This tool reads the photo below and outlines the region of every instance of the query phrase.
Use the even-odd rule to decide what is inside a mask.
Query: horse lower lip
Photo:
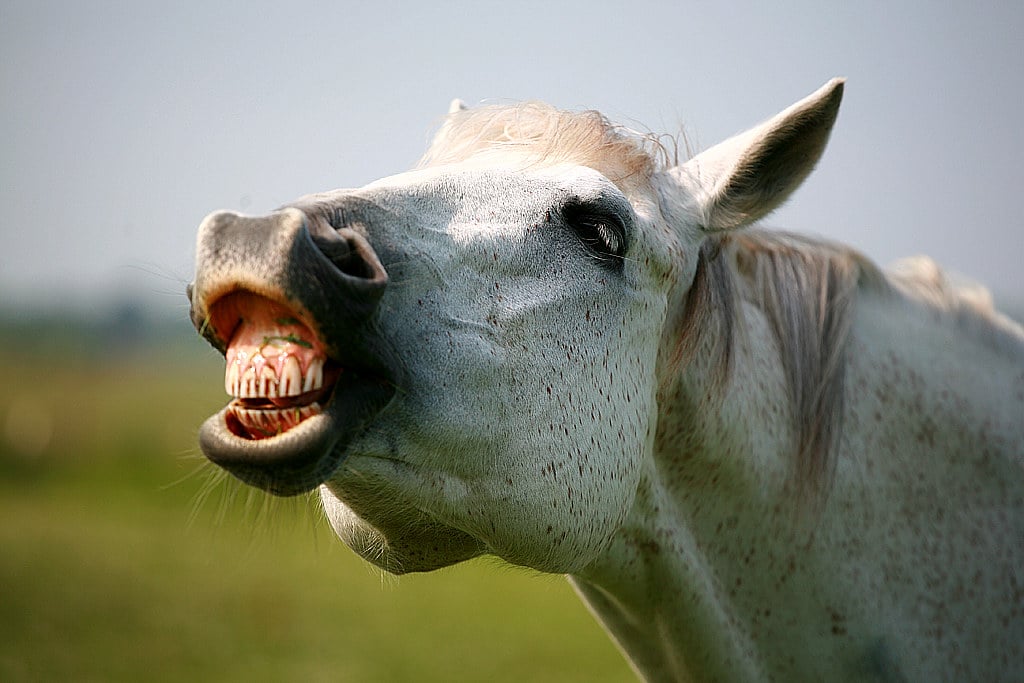
[[[337,442],[342,435],[334,418],[325,412],[308,417],[292,428],[271,438],[249,438],[238,434],[231,426],[230,405],[207,420],[200,429],[200,446],[206,456],[214,463],[226,469],[243,481],[277,495],[294,495],[315,488],[334,468],[336,461],[331,455]]]

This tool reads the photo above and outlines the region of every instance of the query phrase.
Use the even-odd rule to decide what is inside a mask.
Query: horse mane
[[[892,287],[906,299],[927,307],[937,317],[948,321],[962,331],[998,354],[1024,360],[1024,327],[996,310],[993,298],[989,290],[974,281],[947,273],[929,257],[919,256],[900,260],[889,267],[888,278]]]
[[[754,228],[735,233],[709,237],[701,247],[696,274],[684,304],[677,359],[691,359],[698,349],[712,349],[713,383],[720,387],[729,379],[736,335],[743,331],[742,303],[748,303],[764,314],[778,343],[793,412],[794,428],[797,435],[794,471],[791,480],[795,493],[815,507],[827,496],[835,466],[834,458],[842,431],[848,344],[858,297],[869,292],[894,303],[927,311],[936,321],[943,321],[999,354],[1024,359],[1024,328],[995,310],[990,292],[978,284],[954,281],[929,258],[919,257],[899,262],[885,272],[854,249],[805,236]]]
[[[702,244],[694,281],[686,296],[676,357],[685,364],[700,348],[712,350],[713,383],[720,388],[729,380],[736,337],[744,332],[743,303],[749,304],[764,314],[778,344],[792,408],[796,446],[792,483],[801,500],[824,501],[834,469],[834,456],[842,430],[847,350],[857,292],[862,285],[885,290],[885,277],[871,262],[850,248],[796,235],[753,228],[737,233],[711,236]]]
[[[613,123],[597,111],[565,112],[543,102],[530,101],[506,105],[487,105],[449,113],[417,167],[422,168],[471,160],[506,161],[515,154],[529,164],[552,165],[565,162],[587,166],[601,173],[626,191],[646,183],[654,173],[675,163],[677,155],[676,145],[666,146],[664,136],[639,133]]]

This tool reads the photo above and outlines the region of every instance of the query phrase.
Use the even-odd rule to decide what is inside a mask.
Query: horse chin
[[[423,514],[411,509],[405,510],[381,504],[360,509],[362,514],[357,514],[330,480],[319,488],[324,512],[335,534],[360,557],[387,572],[396,575],[437,570],[485,554],[486,550],[482,542],[466,533],[440,523],[426,519]],[[375,506],[379,515],[371,514]]]
[[[245,483],[279,496],[291,496],[311,491],[329,478],[344,460],[347,446],[388,403],[394,395],[394,386],[387,381],[372,377],[360,378],[349,377],[334,387],[322,408],[276,435],[254,437],[238,420],[235,401],[206,420],[199,430],[200,448],[209,459]]]

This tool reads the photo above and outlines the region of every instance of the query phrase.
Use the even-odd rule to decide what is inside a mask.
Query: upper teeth
[[[259,350],[251,354],[244,351],[229,354],[225,377],[225,391],[236,398],[272,398],[297,396],[323,387],[324,357],[313,357],[303,373],[298,357],[286,354],[264,356]]]

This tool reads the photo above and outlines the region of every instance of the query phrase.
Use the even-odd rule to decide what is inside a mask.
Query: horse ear
[[[754,222],[780,206],[811,172],[822,154],[835,121],[843,93],[844,79],[835,78],[815,92],[760,125],[714,146],[683,164],[668,171],[685,189],[696,205],[695,209],[704,231],[716,231],[735,229]]]
[[[448,114],[453,114],[462,111],[467,110],[468,108],[464,101],[458,98],[454,98],[449,105]]]

